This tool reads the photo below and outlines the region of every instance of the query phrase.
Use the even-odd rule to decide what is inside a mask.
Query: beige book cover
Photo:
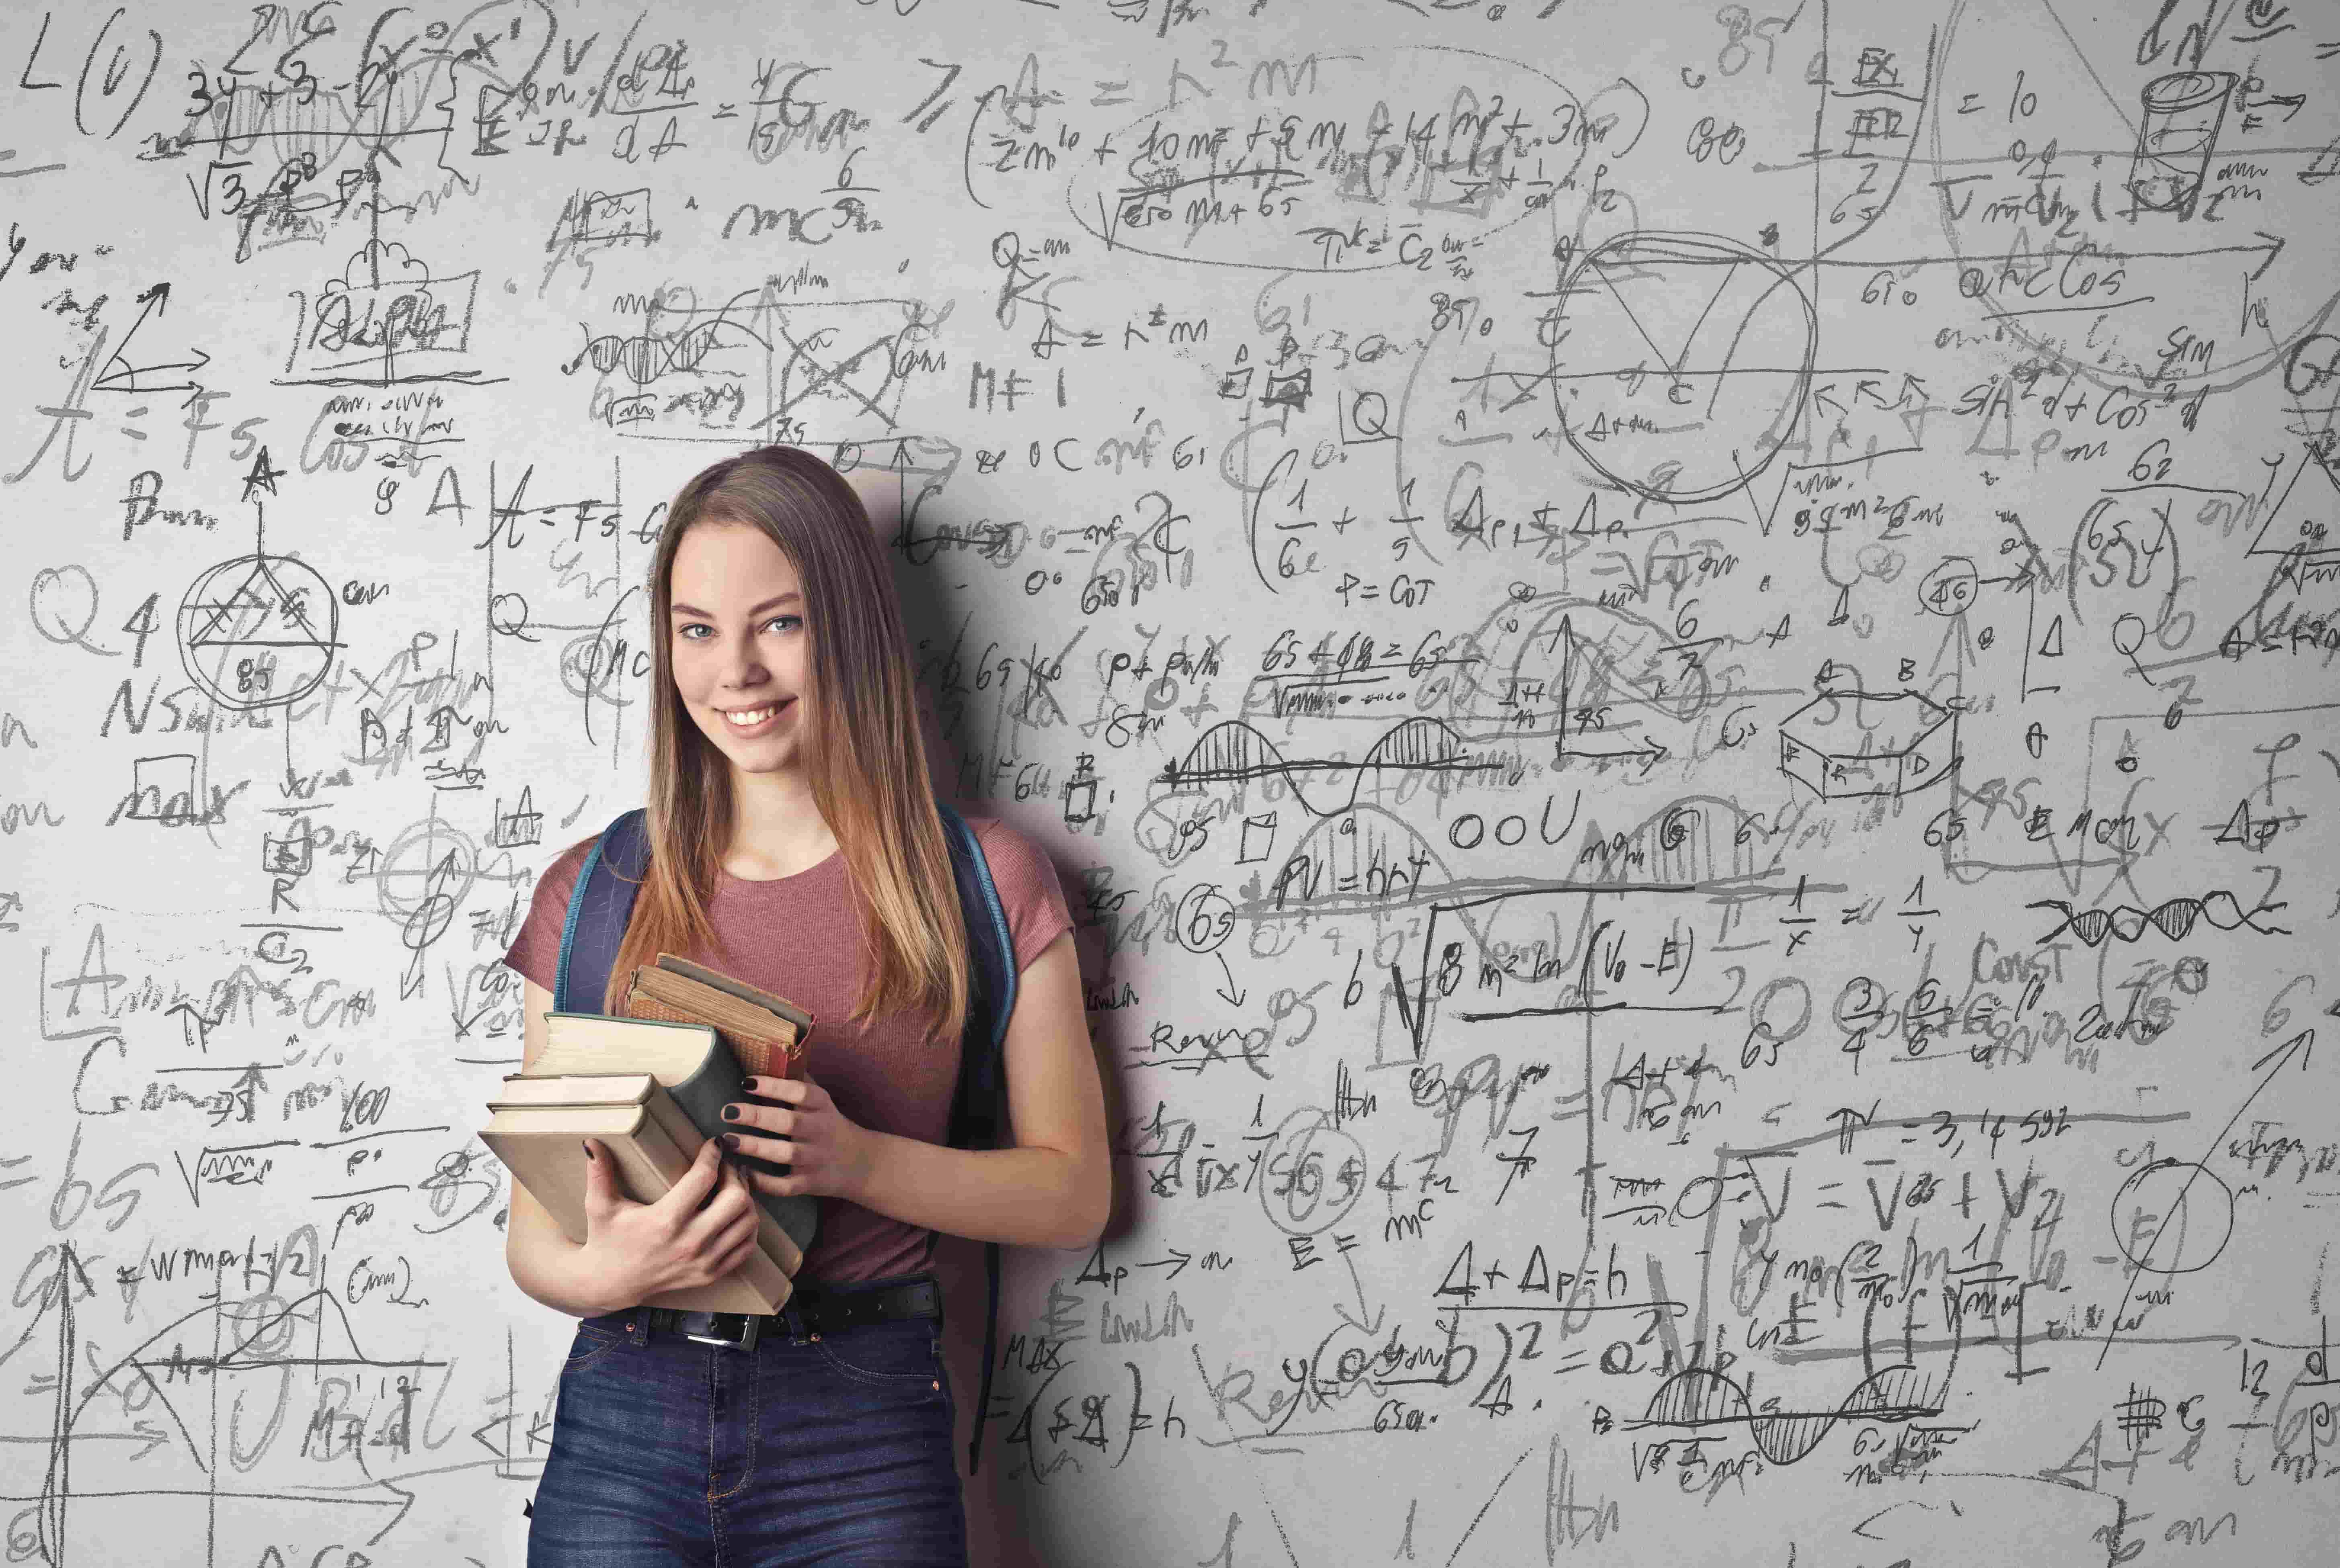
[[[588,1236],[584,1201],[587,1178],[583,1138],[596,1137],[616,1160],[620,1187],[636,1201],[649,1203],[663,1197],[689,1168],[690,1161],[650,1107],[660,1096],[653,1095],[643,1103],[628,1105],[516,1105],[494,1111],[479,1135],[520,1183],[552,1215],[570,1242],[582,1245]],[[784,1230],[759,1207],[759,1247],[732,1275],[702,1286],[663,1291],[643,1298],[646,1305],[713,1312],[774,1313],[783,1306],[794,1289],[790,1273],[770,1253],[776,1236],[780,1249],[794,1250]]]
[[[654,1077],[690,1124],[704,1136],[719,1136],[727,1129],[722,1115],[725,1105],[752,1099],[745,1086],[747,1074],[729,1036],[710,1023],[665,1021],[556,1009],[545,1014],[545,1044],[521,1076],[529,1078],[643,1071]],[[816,1240],[823,1200],[811,1194],[786,1196],[759,1190],[756,1200],[783,1230],[794,1252],[773,1248],[774,1257],[799,1264]],[[749,1170],[779,1179],[791,1174],[788,1166],[751,1154],[739,1156]],[[696,1140],[677,1140],[695,1151]]]
[[[636,1072],[539,1077],[529,1074],[507,1074],[496,1097],[486,1103],[488,1110],[551,1106],[642,1105],[661,1126],[687,1160],[697,1158],[704,1136],[651,1074]],[[768,1210],[759,1225],[759,1241],[766,1253],[791,1277],[802,1268],[803,1250]]]

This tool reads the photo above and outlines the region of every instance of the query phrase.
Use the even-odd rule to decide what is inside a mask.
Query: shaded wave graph
[[[1744,1386],[1727,1374],[1700,1366],[1673,1374],[1652,1394],[1639,1424],[1693,1427],[1744,1424],[1756,1449],[1772,1464],[1792,1464],[1811,1454],[1838,1423],[1870,1420],[1896,1422],[1938,1415],[1943,1408],[1941,1392],[1913,1365],[1902,1363],[1879,1368],[1861,1380],[1832,1411],[1789,1412],[1754,1410]]]
[[[1318,818],[1332,818],[1354,807],[1367,779],[1384,773],[1466,775],[1512,772],[1518,765],[1513,757],[1474,750],[1453,727],[1438,719],[1413,716],[1380,734],[1360,759],[1287,758],[1276,745],[1245,719],[1228,719],[1215,725],[1199,736],[1180,759],[1165,765],[1152,781],[1174,793],[1195,793],[1215,785],[1277,779],[1304,809]],[[1348,774],[1347,794],[1334,804],[1321,806],[1301,787],[1303,776],[1314,773]]]

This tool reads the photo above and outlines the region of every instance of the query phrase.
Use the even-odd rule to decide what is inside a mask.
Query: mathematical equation
[[[862,493],[901,581],[937,778],[1046,847],[1068,896],[1113,1129],[1116,1219],[1093,1253],[1008,1249],[981,1515],[999,1562],[1612,1563],[1953,1564],[2311,1562],[2340,1508],[2340,1393],[2328,1360],[2340,1149],[2340,283],[2335,0],[1931,0],[987,3],[842,0],[773,14],[680,4],[268,5],[16,8],[0,23],[0,307],[15,352],[0,439],[18,677],[0,708],[0,966],[35,1019],[11,1153],[18,1555],[215,1563],[516,1562],[558,1393],[560,1344],[503,1268],[508,1175],[471,1134],[482,1092],[520,1062],[521,978],[499,962],[552,857],[641,796],[650,544],[683,478],[748,445],[810,447]]]

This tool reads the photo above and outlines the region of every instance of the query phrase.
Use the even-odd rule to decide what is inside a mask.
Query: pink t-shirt
[[[731,950],[729,958],[701,949],[683,955],[796,1002],[814,1015],[809,1077],[832,1096],[843,1113],[860,1126],[931,1143],[944,1143],[960,1064],[957,1044],[925,1045],[906,1014],[879,1014],[864,1027],[847,1021],[864,978],[859,923],[854,918],[844,858],[838,851],[808,871],[771,880],[748,880],[721,870],[709,907],[711,919]],[[824,1195],[818,1231],[798,1276],[801,1281],[840,1284],[918,1272],[927,1266],[936,1233]],[[1019,972],[1073,923],[1059,881],[1049,858],[1018,830],[996,818],[962,811],[980,843],[1008,921]],[[537,879],[529,914],[502,962],[549,991],[553,989],[568,901],[593,839],[565,849]]]

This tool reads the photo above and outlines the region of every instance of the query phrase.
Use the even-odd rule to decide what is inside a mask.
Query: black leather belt
[[[808,1285],[798,1286],[778,1314],[715,1313],[652,1306],[644,1308],[649,1329],[680,1333],[689,1339],[726,1348],[752,1349],[764,1331],[778,1332],[785,1325],[817,1339],[823,1334],[858,1325],[917,1317],[942,1317],[942,1296],[938,1282],[927,1277],[870,1290],[826,1290]]]

